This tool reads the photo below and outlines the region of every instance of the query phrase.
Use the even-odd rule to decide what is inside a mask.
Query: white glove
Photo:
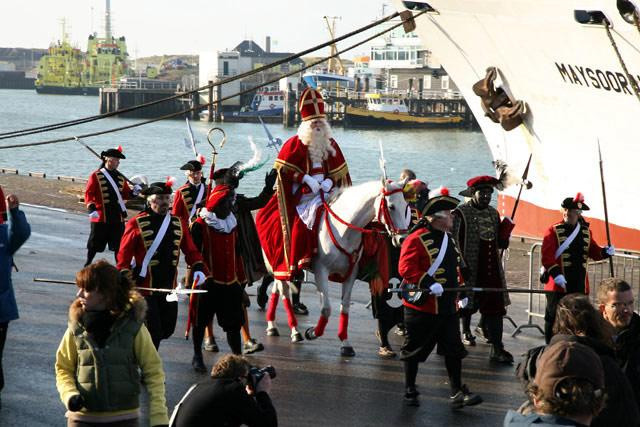
[[[313,194],[317,194],[320,189],[320,185],[317,180],[316,180],[309,175],[307,173],[303,178],[302,182],[308,186],[311,190]]]
[[[99,213],[98,211],[94,211],[90,213],[89,216],[90,219],[98,219],[99,217]]]
[[[615,255],[615,247],[611,245],[605,247],[605,251],[607,255],[611,256]]]
[[[429,288],[431,294],[437,296],[435,297],[440,297],[443,293],[444,290],[441,284],[439,283],[433,283]]]
[[[198,271],[193,273],[193,282],[196,283],[196,288],[200,288],[204,283],[206,279],[206,276],[200,271]]]
[[[561,274],[554,278],[554,283],[559,286],[563,288],[566,292],[566,287],[567,281],[563,275]]]
[[[132,192],[134,196],[136,196],[142,191],[143,187],[141,185],[137,184],[133,186]]]
[[[179,291],[181,291],[185,289],[183,284],[181,280],[176,286],[174,295],[176,295],[176,301],[183,301],[187,299],[188,297],[187,295],[179,293]]]
[[[468,297],[466,297],[458,301],[458,306],[460,309],[464,309],[468,304]]]
[[[326,193],[328,193],[333,187],[333,182],[331,179],[327,178],[323,180],[320,185],[321,189]]]

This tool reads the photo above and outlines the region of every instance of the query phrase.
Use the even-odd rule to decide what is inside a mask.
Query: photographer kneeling
[[[211,379],[194,385],[176,406],[170,425],[174,427],[235,426],[243,425],[265,427],[277,426],[277,417],[275,409],[268,394],[271,384],[271,378],[275,377],[275,371],[272,367],[259,370],[252,369],[248,361],[242,356],[230,354],[221,357],[212,369]]]

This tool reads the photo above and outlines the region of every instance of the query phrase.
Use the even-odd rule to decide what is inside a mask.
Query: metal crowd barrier
[[[640,255],[633,253],[617,253],[614,257],[614,276],[629,282],[635,296],[640,295]],[[534,318],[543,318],[546,306],[546,296],[542,294],[528,294],[527,311],[527,323],[517,326],[512,334],[513,338],[525,329],[535,328],[543,335],[545,334],[541,326],[534,322]],[[609,259],[598,261],[590,261],[587,265],[587,272],[589,277],[590,291],[589,295],[592,303],[597,304],[598,286],[602,280],[609,277]],[[528,253],[529,257],[529,289],[543,289],[544,285],[540,283],[539,278],[541,264],[541,251],[542,243],[538,242],[532,245]],[[635,297],[635,310],[640,312],[640,297]]]

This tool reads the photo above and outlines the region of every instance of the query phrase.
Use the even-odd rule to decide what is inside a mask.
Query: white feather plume
[[[262,153],[253,140],[252,136],[248,136],[250,147],[253,153],[253,155],[251,159],[245,163],[243,163],[239,168],[239,172],[244,170],[253,168],[259,164],[262,157]]]

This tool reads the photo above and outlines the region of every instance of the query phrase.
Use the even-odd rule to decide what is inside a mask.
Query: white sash
[[[158,233],[154,239],[145,256],[142,263],[140,272],[139,277],[143,278],[147,276],[148,265],[151,259],[157,250],[168,228],[171,217],[171,213],[167,213],[159,229]]]
[[[560,246],[556,251],[555,254],[555,258],[558,258],[569,246],[575,239],[577,236],[580,230],[580,223],[578,222],[574,230],[571,234]]]
[[[441,246],[437,257],[434,263],[430,267],[426,273],[428,276],[434,277],[435,273],[441,264],[444,258],[448,245],[448,235],[445,231]]]
[[[194,215],[197,208],[197,205],[201,202],[202,198],[203,198],[205,185],[202,183],[199,184],[200,188],[197,197],[194,203],[190,212],[189,219],[190,221]]]
[[[186,399],[191,393],[199,384],[196,383],[190,387],[186,393],[176,405],[169,421],[169,427],[175,427],[175,423],[178,412],[180,408]]]
[[[100,170],[108,181],[115,192],[117,196],[119,205],[120,205],[122,212],[127,212],[125,205],[118,187],[110,175],[105,168],[101,168]]]

